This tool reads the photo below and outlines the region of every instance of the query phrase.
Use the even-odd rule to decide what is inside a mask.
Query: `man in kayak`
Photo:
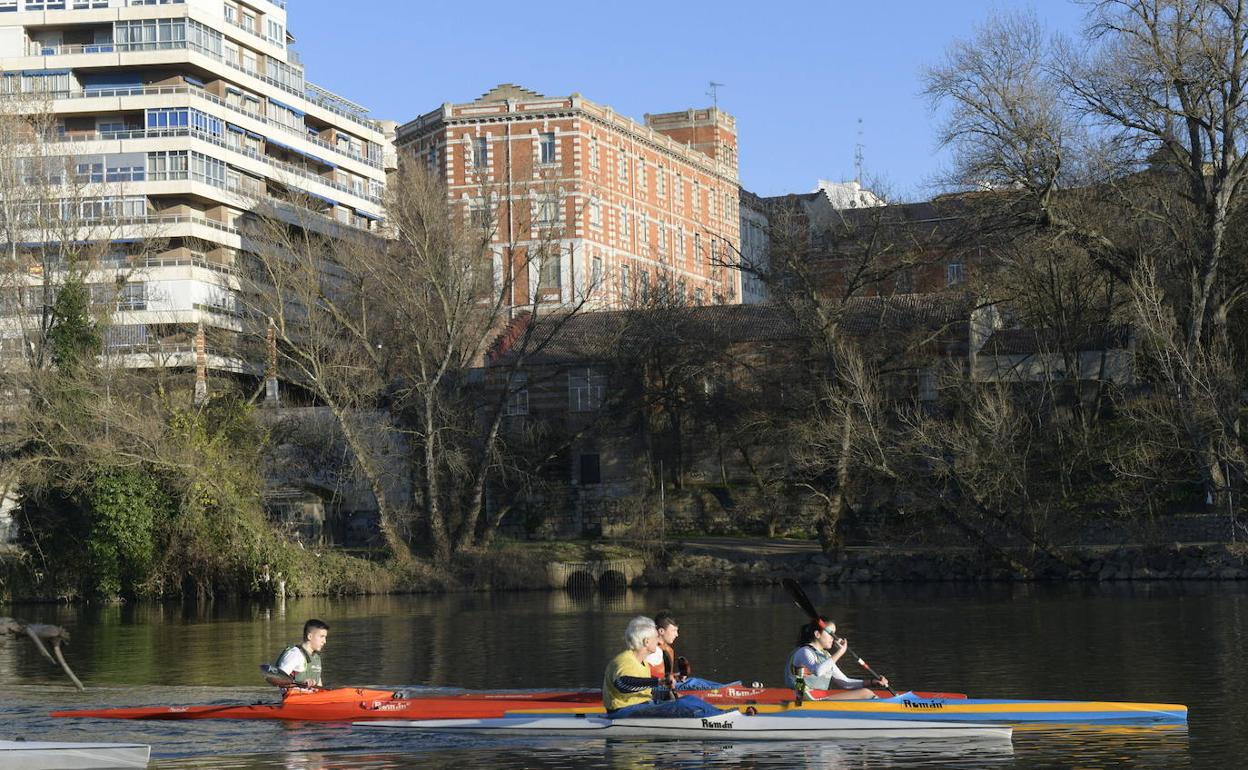
[[[655,615],[654,622],[657,629],[658,649],[644,661],[649,665],[652,676],[662,678],[671,677],[674,681],[676,690],[709,690],[721,688],[727,685],[701,678],[690,676],[688,669],[688,662],[677,656],[674,650],[673,643],[679,635],[679,628],[672,613],[667,610],[663,610]],[[684,666],[679,665],[683,661]]]
[[[303,633],[303,643],[286,648],[278,659],[275,667],[299,686],[306,687],[323,687],[322,676],[322,663],[320,653],[326,643],[329,627],[323,620],[311,619],[304,624]]]
[[[822,691],[813,697],[819,700],[846,700],[869,699],[877,697],[871,688],[888,686],[887,678],[864,680],[850,678],[839,669],[837,662],[845,653],[848,646],[847,640],[835,635],[836,625],[822,615],[818,620],[804,625],[799,631],[798,648],[793,651],[785,668],[786,686],[796,688],[795,671],[799,669],[803,671],[805,688]]]
[[[624,635],[626,649],[610,661],[605,670],[603,685],[603,703],[609,718],[638,717],[700,717],[721,714],[721,710],[694,696],[686,696],[659,702],[653,700],[653,689],[665,685],[670,689],[673,684],[672,679],[653,676],[645,660],[658,649],[658,631],[653,620],[639,615],[629,622]]]

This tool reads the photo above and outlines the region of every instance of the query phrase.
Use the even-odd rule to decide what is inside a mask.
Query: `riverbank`
[[[305,552],[291,575],[271,575],[256,584],[254,595],[335,596],[563,589],[551,565],[591,565],[623,561],[645,565],[627,581],[634,587],[679,587],[774,584],[784,577],[795,577],[809,583],[884,583],[1167,580],[1248,580],[1248,544],[1185,544],[1066,548],[1051,554],[1022,550],[992,554],[966,548],[893,549],[889,548],[853,548],[836,555],[823,553],[810,541],[733,538],[697,538],[656,547],[597,542],[508,542],[457,556],[447,571],[417,560],[402,567],[332,550]],[[40,582],[31,561],[12,554],[0,555],[0,602],[76,602],[78,597]]]
[[[674,551],[667,561],[649,568],[642,580],[649,585],[682,586],[736,584],[744,585],[778,583],[782,577],[796,577],[812,583],[912,583],[957,581],[974,582],[1170,580],[1248,580],[1248,544],[1186,544],[1064,548],[1051,554],[1020,549],[989,555],[977,550],[961,548],[911,550],[858,548],[833,556],[813,549],[753,547],[747,541],[721,547],[700,540],[696,549]]]

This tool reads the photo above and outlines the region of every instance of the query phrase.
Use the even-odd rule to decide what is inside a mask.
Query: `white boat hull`
[[[601,716],[519,715],[488,719],[402,720],[356,722],[357,726],[373,728],[393,728],[443,732],[508,735],[647,738],[652,739],[763,740],[802,740],[892,738],[949,738],[1009,741],[1012,730],[1007,726],[959,722],[922,722],[916,721],[749,715],[733,711],[707,718],[632,718],[610,719]]]
[[[125,768],[147,768],[150,756],[150,746],[141,744],[44,742],[30,741],[0,741],[0,767],[4,770],[107,770]]]

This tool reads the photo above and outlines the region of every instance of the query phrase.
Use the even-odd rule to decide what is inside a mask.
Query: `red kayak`
[[[539,709],[593,709],[601,706],[601,693],[596,690],[527,692],[471,692],[452,694],[416,694],[361,688],[338,688],[310,692],[291,689],[279,703],[142,707],[52,712],[50,716],[149,720],[240,719],[332,722],[403,718],[412,719],[468,719],[501,717],[508,712]],[[717,690],[685,691],[718,706],[734,705],[777,704],[794,699],[792,689],[728,686]],[[965,694],[936,692],[915,693],[922,698],[963,699]],[[811,697],[818,697],[818,691],[811,691]],[[880,690],[881,698],[890,694]]]

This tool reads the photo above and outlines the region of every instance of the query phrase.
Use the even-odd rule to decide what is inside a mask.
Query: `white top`
[[[828,653],[817,652],[811,645],[804,645],[793,652],[785,669],[785,679],[787,687],[793,687],[795,683],[792,671],[793,666],[801,666],[813,673],[805,676],[805,683],[808,688],[825,690],[830,689],[855,689],[865,687],[864,680],[850,678],[842,672]]]
[[[277,663],[277,668],[284,673],[294,678],[298,674],[303,673],[307,667],[307,658],[301,650],[297,647],[292,647],[287,649],[279,659]]]
[[[656,650],[644,659],[644,663],[648,666],[662,665],[664,661],[662,648]]]

